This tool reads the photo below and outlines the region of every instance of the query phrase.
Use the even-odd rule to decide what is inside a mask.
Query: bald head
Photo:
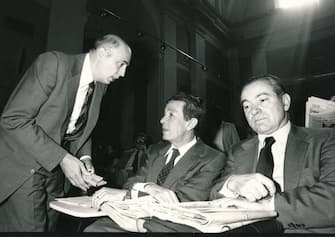
[[[118,36],[112,34],[108,34],[99,39],[95,43],[95,48],[90,51],[91,67],[92,73],[95,81],[98,81],[102,83],[107,84],[121,77],[125,76],[127,66],[129,65],[131,57],[131,50],[128,44],[122,39]]]

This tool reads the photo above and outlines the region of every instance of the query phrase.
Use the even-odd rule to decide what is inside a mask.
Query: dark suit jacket
[[[284,192],[277,193],[275,197],[275,208],[279,215],[277,220],[281,222],[285,229],[285,233],[292,232],[304,232],[335,233],[335,138],[334,129],[313,129],[296,127],[292,125],[291,131],[289,133],[285,154],[284,169]],[[229,154],[227,163],[222,176],[212,190],[211,197],[213,200],[221,196],[218,193],[227,177],[232,174],[243,174],[256,172],[258,142],[257,136],[234,146]]]
[[[200,139],[196,144],[187,151],[170,172],[166,180],[162,186],[167,188],[175,192],[180,201],[193,201],[208,200],[209,196],[210,190],[215,180],[221,172],[225,161],[225,157],[223,153],[219,152],[203,143]],[[148,151],[146,164],[139,170],[136,176],[129,178],[124,187],[127,188],[137,182],[150,182],[157,183],[157,179],[158,175],[165,164],[166,158],[164,156],[170,146],[170,143],[160,143],[151,146]]]
[[[62,148],[60,145],[68,125],[69,118],[72,112],[76,93],[78,86],[85,55],[68,55],[58,52],[48,52],[39,56],[37,59],[27,71],[12,94],[2,114],[0,124],[0,175],[1,179],[0,186],[0,203],[4,200],[35,172],[42,167],[51,172],[62,160],[68,151]],[[106,88],[106,86],[97,82],[91,103],[87,124],[83,134],[79,140],[71,144],[70,150],[72,154],[79,156],[86,154],[91,154],[91,142],[89,138],[98,118],[101,100]]]

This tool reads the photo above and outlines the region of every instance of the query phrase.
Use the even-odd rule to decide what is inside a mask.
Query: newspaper
[[[50,207],[58,211],[72,216],[79,217],[87,218],[90,217],[95,217],[106,216],[107,214],[100,210],[98,210],[92,207],[92,197],[88,196],[81,196],[77,197],[57,198],[55,200],[50,202]]]
[[[64,198],[58,198],[50,203],[50,207],[66,214],[78,217],[89,217],[108,216],[122,228],[131,232],[146,232],[143,228],[143,218],[148,217],[156,217],[162,220],[167,220],[176,223],[187,225],[197,229],[202,232],[207,233],[218,233],[227,231],[233,229],[255,222],[275,217],[278,214],[273,210],[266,209],[259,203],[249,202],[243,199],[223,198],[211,201],[199,201],[185,202],[170,204],[159,203],[156,199],[149,195],[138,198],[121,201],[111,201],[105,202],[101,207],[101,211],[91,207],[92,197],[88,196],[84,196]],[[231,203],[241,203],[231,205]]]
[[[312,96],[313,97],[309,97],[306,103],[305,120],[305,127],[317,128],[328,127],[335,127],[335,102],[333,101],[328,100]]]
[[[115,201],[104,203],[101,209],[121,227],[126,230],[133,232],[139,232],[142,230],[138,227],[140,218],[149,217],[156,217],[162,220],[167,220],[172,222],[191,226],[205,233],[218,233],[223,232],[255,222],[275,217],[278,214],[273,210],[260,209],[250,206],[250,208],[241,208],[234,206],[228,206],[224,204],[231,199],[229,198],[224,198],[212,201],[208,201],[186,202],[174,204],[164,204],[156,202],[156,200],[150,196],[142,197],[141,198],[124,201]]]

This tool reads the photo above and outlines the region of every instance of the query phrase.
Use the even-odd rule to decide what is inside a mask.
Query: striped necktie
[[[171,170],[174,166],[174,162],[175,160],[180,154],[178,150],[179,149],[173,148],[173,152],[170,160],[162,169],[159,174],[157,180],[157,184],[160,185],[164,183],[167,177]]]
[[[95,82],[91,82],[88,87],[88,89],[82,106],[81,111],[75,124],[75,128],[71,133],[66,135],[66,139],[71,140],[72,140],[81,136],[84,130],[84,128],[87,122],[88,117],[88,113],[91,102],[92,99],[95,86]]]

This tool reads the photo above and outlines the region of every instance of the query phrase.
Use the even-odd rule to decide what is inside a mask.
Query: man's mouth
[[[264,121],[266,118],[257,118],[256,120],[255,118],[255,123],[259,123]]]

